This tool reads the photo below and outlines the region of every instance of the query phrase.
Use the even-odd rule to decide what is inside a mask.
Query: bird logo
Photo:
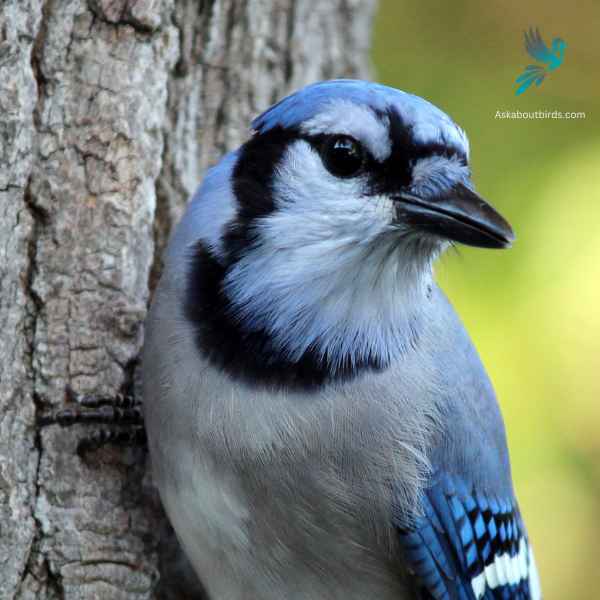
[[[554,38],[552,42],[552,49],[550,50],[542,39],[538,28],[534,29],[530,28],[529,32],[525,32],[525,46],[528,54],[536,60],[544,64],[544,66],[537,64],[528,65],[525,70],[515,81],[519,85],[515,92],[517,96],[523,94],[535,81],[536,87],[540,85],[549,72],[556,70],[563,63],[564,57],[564,52],[567,45],[565,41],[558,37]]]

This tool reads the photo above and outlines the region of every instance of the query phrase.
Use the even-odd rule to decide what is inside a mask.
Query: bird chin
[[[448,248],[454,244],[451,240],[431,233],[426,231],[416,230],[407,225],[396,228],[396,238],[394,244],[396,258],[406,265],[412,264],[418,272],[420,270],[424,271],[431,270],[432,266],[436,259],[444,253]]]

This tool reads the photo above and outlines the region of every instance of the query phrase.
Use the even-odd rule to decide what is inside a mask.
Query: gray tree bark
[[[185,575],[151,484],[144,453],[106,448],[83,461],[74,452],[83,429],[37,428],[36,418],[63,405],[66,384],[81,392],[113,394],[133,379],[149,297],[161,267],[159,257],[169,231],[208,166],[247,137],[249,119],[288,91],[320,78],[366,75],[370,22],[376,0],[1,0],[0,7],[0,599],[131,599],[200,597],[191,578]]]

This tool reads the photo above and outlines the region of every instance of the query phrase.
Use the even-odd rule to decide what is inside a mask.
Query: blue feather
[[[498,498],[468,486],[462,479],[445,475],[439,478],[436,484],[427,490],[423,503],[424,513],[410,528],[403,528],[400,523],[395,523],[406,559],[421,600],[535,600],[530,589],[530,576],[535,578],[534,565],[530,560],[528,541],[515,499],[512,495]],[[507,555],[516,561],[519,552],[526,552],[525,558],[530,570],[526,578],[498,585],[481,573],[487,568],[494,568],[496,557]]]
[[[384,114],[392,107],[396,108],[400,114],[426,117],[429,121],[437,123],[441,130],[452,132],[459,129],[447,115],[435,106],[422,98],[406,92],[380,84],[359,80],[339,79],[314,83],[284,98],[253,120],[251,126],[253,130],[263,133],[277,126],[288,128],[296,127],[312,118],[327,104],[337,100],[347,101],[368,107],[376,113]]]

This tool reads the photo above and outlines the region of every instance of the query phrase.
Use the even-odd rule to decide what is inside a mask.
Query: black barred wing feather
[[[420,600],[542,600],[540,585],[533,556],[515,499],[512,495],[506,498],[483,494],[469,487],[461,480],[444,475],[432,488],[427,490],[424,500],[424,513],[409,530],[398,525],[398,531],[406,560]]]

